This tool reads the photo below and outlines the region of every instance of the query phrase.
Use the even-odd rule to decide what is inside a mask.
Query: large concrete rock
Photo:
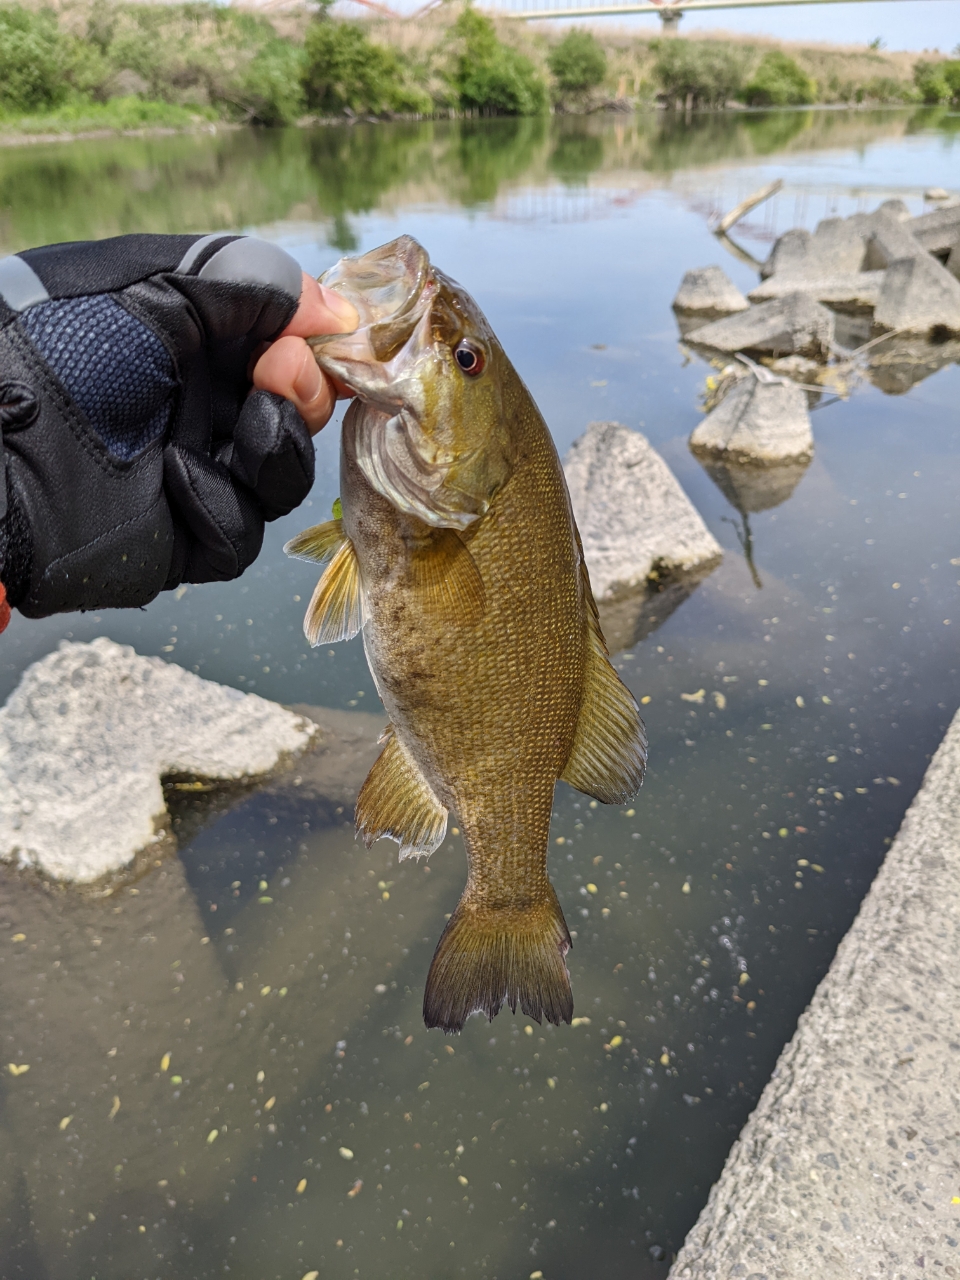
[[[707,319],[715,318],[747,310],[749,302],[718,265],[686,271],[672,306],[675,310],[701,316]]]
[[[923,249],[932,254],[944,254],[956,245],[960,244],[960,203],[935,210],[910,220],[907,228]]]
[[[896,261],[907,258],[926,257],[926,251],[912,235],[906,222],[899,220],[886,211],[869,216],[865,225],[872,227],[867,243],[863,265],[866,270],[883,270]]]
[[[67,643],[29,668],[0,713],[0,858],[62,880],[88,883],[125,866],[163,831],[166,811],[160,777],[167,775],[238,781],[271,771],[285,754],[302,751],[317,733],[314,724],[256,696],[205,681],[175,665],[137,655],[132,649],[101,637],[89,644]]]
[[[727,353],[740,352],[776,356],[797,354],[824,359],[829,353],[834,334],[834,320],[830,311],[805,293],[795,291],[781,298],[756,305],[746,312],[713,322],[690,333],[686,339],[691,343]]]
[[[563,463],[595,596],[600,603],[649,587],[656,591],[668,578],[700,573],[718,564],[723,552],[664,461],[643,435],[615,422],[594,422],[572,445]]]
[[[795,292],[801,292],[835,310],[853,314],[867,313],[875,308],[879,299],[885,273],[881,271],[855,271],[827,276],[812,274],[807,278],[777,274],[767,279],[749,293],[749,299],[756,303],[783,297]]]
[[[813,235],[803,229],[791,229],[779,237],[770,256],[761,269],[761,275],[765,279],[776,276],[786,279],[791,277],[821,279],[836,274],[848,274],[860,271],[863,266],[866,248],[865,227],[852,219],[832,218],[820,222]]]
[[[773,464],[809,459],[813,452],[814,442],[807,405],[806,393],[791,381],[765,383],[750,375],[735,383],[723,399],[694,430],[690,438],[690,447],[696,454],[728,458],[734,461]]]
[[[957,1194],[958,1062],[960,1055],[960,970],[956,964],[960,910],[956,888],[960,875],[960,716],[956,716],[928,770],[922,786],[859,913],[729,1157],[722,1175],[670,1272],[671,1280],[821,1280],[897,1280],[907,1277],[958,1274]]]
[[[874,316],[875,323],[882,328],[922,334],[938,328],[960,334],[960,281],[930,255],[924,252],[919,256],[896,261],[887,269]]]

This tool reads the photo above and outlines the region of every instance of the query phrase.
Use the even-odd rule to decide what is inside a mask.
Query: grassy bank
[[[208,4],[113,3],[109,0],[61,0],[56,10],[31,0],[25,5],[0,2],[0,136],[201,127],[215,121],[280,125],[321,118],[492,114],[537,115],[550,109],[580,114],[612,105],[686,108],[754,105],[939,103],[960,100],[960,60],[889,53],[873,47],[843,48],[717,36],[694,39],[655,37],[598,24],[594,29],[558,33],[507,19],[492,19],[454,0],[415,21],[377,19],[356,24],[302,11],[270,14]]]

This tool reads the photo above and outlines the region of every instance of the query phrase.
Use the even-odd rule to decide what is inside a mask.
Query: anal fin
[[[388,837],[400,844],[400,858],[429,855],[443,842],[446,831],[448,813],[391,727],[387,732],[385,746],[363,784],[356,805],[356,829],[368,848],[377,838]]]
[[[646,732],[636,700],[617,675],[609,660],[585,566],[580,560],[587,610],[587,650],[582,703],[573,746],[561,778],[568,784],[604,803],[622,803],[633,797],[641,786],[646,766],[647,750]]]

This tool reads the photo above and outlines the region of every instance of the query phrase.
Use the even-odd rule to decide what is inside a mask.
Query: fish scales
[[[647,744],[637,705],[608,662],[560,462],[544,420],[472,299],[435,269],[417,242],[403,237],[356,260],[344,260],[323,279],[354,302],[362,321],[355,334],[313,339],[317,361],[358,395],[344,419],[341,453],[341,517],[298,536],[287,550],[327,566],[308,609],[305,630],[312,643],[327,643],[362,631],[367,658],[390,721],[384,747],[357,799],[357,829],[368,844],[382,835],[398,840],[402,857],[432,853],[444,839],[448,810],[457,813],[467,849],[468,875],[463,895],[440,940],[426,982],[424,1013],[426,1024],[457,1032],[473,1011],[493,1017],[504,1004],[555,1023],[571,1020],[573,1003],[565,956],[572,942],[546,868],[554,785],[559,778],[607,803],[630,798],[642,782]]]

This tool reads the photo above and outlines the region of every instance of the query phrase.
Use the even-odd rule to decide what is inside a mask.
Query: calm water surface
[[[710,237],[706,217],[777,175],[785,190],[736,231],[742,247],[761,260],[778,232],[900,196],[919,213],[925,186],[960,186],[960,118],[942,113],[788,113],[666,121],[654,117],[411,125],[112,141],[0,151],[0,253],[47,241],[136,232],[246,228],[281,241],[311,272],[407,231],[478,298],[565,450],[591,419],[616,419],[643,431],[664,455],[726,552],[723,563],[655,632],[615,659],[644,706],[652,745],[649,778],[632,808],[597,808],[561,784],[557,793],[551,870],[572,930],[577,1026],[555,1030],[504,1014],[449,1041],[420,1022],[421,987],[436,939],[464,881],[463,847],[452,836],[427,866],[398,866],[394,845],[357,846],[346,813],[306,800],[290,777],[197,821],[184,808],[180,855],[106,900],[80,899],[3,872],[0,881],[0,1058],[31,1069],[0,1084],[0,1275],[34,1280],[355,1277],[550,1279],[662,1277],[852,917],[958,703],[960,372],[952,362],[902,395],[869,384],[815,411],[816,457],[795,485],[731,502],[686,450],[707,370],[682,352],[669,304],[684,269],[719,261],[744,290],[757,276]],[[334,426],[319,440],[320,477],[307,508],[270,528],[263,556],[241,582],[168,593],[144,611],[14,623],[0,646],[0,697],[59,639],[107,635],[210,677],[278,700],[375,713],[379,709],[358,642],[308,653],[300,629],[313,571],[282,556],[285,538],[325,516],[337,491]]]

